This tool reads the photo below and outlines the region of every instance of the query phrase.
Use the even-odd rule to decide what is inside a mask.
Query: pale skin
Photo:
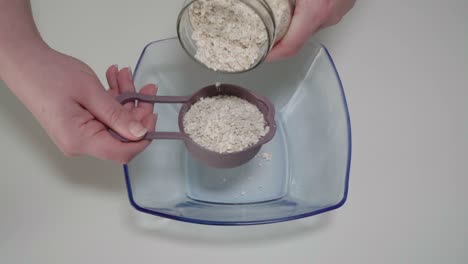
[[[92,69],[79,60],[54,50],[48,46],[40,36],[33,19],[29,0],[0,0],[0,78],[28,109],[35,117],[61,151],[68,156],[87,155],[101,159],[124,163],[128,162],[147,147],[149,141],[139,141],[147,132],[155,129],[157,117],[153,112],[153,105],[145,103],[136,105],[131,103],[121,106],[114,98],[121,93],[135,91],[131,71],[128,67],[120,69],[115,65],[109,67],[106,73],[109,90],[105,89]],[[355,0],[297,0],[296,10],[289,31],[283,39],[270,53],[268,59],[275,60],[295,54],[312,34],[324,27],[336,24],[354,5]],[[111,128],[124,137],[138,142],[123,143],[113,138],[107,130]],[[157,91],[156,85],[150,84],[141,88],[140,93],[151,95],[155,95]]]
[[[296,0],[296,6],[290,26],[287,33],[283,38],[271,51],[268,55],[267,60],[270,61],[277,60],[286,57],[294,56],[302,47],[307,40],[315,33],[322,29],[339,23],[344,16],[355,4],[356,0]]]

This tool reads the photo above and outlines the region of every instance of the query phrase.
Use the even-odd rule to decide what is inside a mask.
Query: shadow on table
[[[178,244],[184,243],[192,245],[207,246],[228,246],[236,244],[276,243],[307,236],[317,234],[331,227],[333,220],[331,213],[327,213],[304,219],[280,223],[263,225],[249,226],[234,226],[230,227],[201,225],[185,223],[135,212],[133,212],[127,216],[126,225],[133,231],[140,235],[157,238],[163,238],[168,241]]]
[[[0,107],[0,117],[5,121],[1,126],[8,127],[10,131],[14,131],[21,140],[27,143],[29,153],[33,153],[44,165],[52,168],[58,172],[56,174],[63,176],[61,180],[64,180],[68,184],[83,186],[87,188],[94,188],[105,191],[120,192],[124,189],[124,183],[123,172],[121,166],[111,163],[85,157],[80,157],[71,159],[64,157],[37,122],[32,115],[8,89],[4,83],[0,81],[0,96],[1,100]]]

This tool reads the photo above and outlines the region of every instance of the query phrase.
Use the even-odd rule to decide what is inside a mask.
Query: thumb
[[[139,121],[124,107],[118,102],[102,88],[103,89],[92,89],[94,90],[91,94],[84,102],[80,102],[94,117],[112,129],[121,136],[129,140],[137,140],[142,138],[148,131],[146,127]]]
[[[295,55],[309,38],[314,33],[318,30],[321,24],[322,15],[320,15],[327,1],[310,1],[305,0],[301,1],[295,1],[297,2],[289,28],[285,36],[275,46],[268,55],[267,61],[274,61],[281,58],[290,57]]]

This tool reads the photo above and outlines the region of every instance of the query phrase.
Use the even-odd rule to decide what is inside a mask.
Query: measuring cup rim
[[[260,138],[258,142],[240,151],[225,153],[220,153],[206,148],[202,146],[197,143],[185,132],[183,123],[184,115],[188,112],[190,108],[199,98],[197,98],[200,94],[206,91],[214,88],[218,88],[215,84],[204,87],[200,89],[190,96],[186,103],[183,104],[180,110],[178,115],[178,119],[179,131],[183,136],[184,140],[187,144],[187,141],[208,152],[222,156],[238,155],[238,154],[252,150],[258,148],[267,143],[274,137],[277,128],[275,118],[275,108],[268,98],[257,94],[247,89],[234,84],[222,83],[220,87],[227,86],[241,91],[250,95],[255,98],[256,102],[262,102],[266,107],[268,111],[267,113],[262,112],[266,122],[269,126],[269,130],[266,135]],[[257,107],[259,106],[255,104]]]

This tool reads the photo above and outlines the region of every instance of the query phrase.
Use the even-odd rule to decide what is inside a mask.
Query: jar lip
[[[241,2],[246,5],[254,11],[256,15],[260,18],[267,32],[267,41],[268,47],[266,51],[258,61],[257,63],[253,64],[253,66],[241,71],[229,72],[231,71],[216,70],[216,72],[228,74],[236,74],[248,72],[256,68],[262,64],[265,60],[269,52],[275,43],[274,42],[276,35],[276,27],[277,27],[273,12],[269,5],[267,4],[265,0],[261,0],[259,1],[268,13],[270,18],[273,25],[273,31],[270,35],[270,30],[267,25],[267,21],[263,20],[267,18],[265,18],[260,14],[256,8],[252,6],[244,0],[236,0]],[[189,0],[181,10],[179,13],[177,20],[177,34],[179,42],[184,50],[189,56],[193,60],[204,67],[208,69],[213,70],[206,65],[195,58],[189,51],[182,40],[180,31],[181,23],[183,15],[187,12],[190,6],[200,0]]]
[[[276,43],[274,43],[277,36],[276,32],[277,30],[277,26],[274,13],[270,6],[266,1],[267,0],[261,0],[261,2],[268,13],[273,25],[273,37],[271,41],[270,41],[269,42],[269,47],[271,48]],[[244,0],[237,0],[242,2],[248,6],[259,16],[263,23],[267,32],[268,32],[268,28],[265,21],[264,20],[259,12],[257,12],[257,10]],[[270,40],[270,35],[268,34],[269,39]]]

